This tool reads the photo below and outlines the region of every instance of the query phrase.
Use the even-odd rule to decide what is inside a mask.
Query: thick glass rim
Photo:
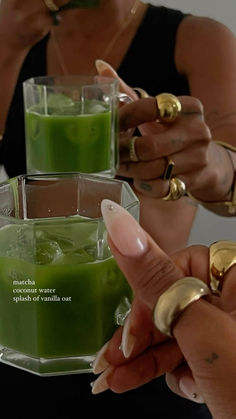
[[[126,204],[121,202],[120,204],[123,208],[129,212],[136,206],[139,208],[140,204],[138,198],[131,187],[127,181],[121,179],[107,178],[108,177],[78,172],[63,172],[57,173],[53,173],[35,174],[22,174],[12,178],[0,182],[0,189],[5,186],[10,186],[14,181],[18,180],[23,183],[26,179],[32,180],[38,180],[42,179],[51,180],[64,179],[68,178],[75,179],[87,179],[93,181],[93,180],[97,181],[101,183],[118,184],[122,185],[126,190],[130,198],[130,202]],[[94,222],[98,222],[103,220],[103,217],[96,217],[92,218],[90,217],[82,219],[75,214],[66,216],[45,217],[39,218],[41,217],[30,218],[26,217],[22,218],[17,218],[16,216],[0,214],[0,218],[3,220],[9,220],[14,224],[30,224],[49,222],[59,222],[65,220],[77,221],[81,223]]]
[[[116,78],[99,75],[92,75],[81,74],[77,75],[51,75],[31,77],[27,79],[23,82],[23,85],[38,86],[43,86],[50,87],[55,86],[58,88],[70,87],[73,88],[78,88],[78,82],[81,87],[88,86],[94,86],[98,85],[103,86],[109,85],[118,86],[118,81]],[[62,81],[59,83],[52,84],[52,82],[55,80]],[[63,84],[62,80],[65,80],[67,83]],[[45,83],[50,81],[51,83]]]

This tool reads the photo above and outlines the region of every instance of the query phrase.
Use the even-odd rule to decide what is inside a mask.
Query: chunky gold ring
[[[219,295],[221,290],[224,277],[226,273],[236,262],[236,242],[232,241],[218,241],[210,245],[209,250],[209,265],[210,287],[212,292]]]
[[[132,162],[136,162],[140,160],[139,159],[136,153],[135,147],[135,143],[138,137],[139,136],[134,136],[129,139],[129,157]]]
[[[159,114],[158,119],[160,122],[167,123],[173,123],[176,119],[180,113],[182,108],[181,104],[178,98],[174,95],[167,93],[163,93],[156,96],[155,97],[157,104],[158,112]]]
[[[57,6],[53,0],[44,0],[44,2],[46,6],[51,12],[55,12],[59,11],[59,7]]]
[[[174,161],[172,160],[168,157],[167,158],[167,163],[163,176],[162,175],[163,180],[170,180],[172,175],[173,169],[175,165]]]
[[[169,179],[169,191],[168,193],[165,197],[161,198],[166,201],[174,201],[179,199],[186,194],[186,186],[184,182],[176,177]]]
[[[202,297],[211,293],[208,287],[204,282],[197,278],[193,277],[185,277],[178,280],[165,291],[159,298],[154,308],[153,313],[153,320],[156,327],[164,334],[172,338],[172,331],[174,323],[184,310],[192,303],[198,300]]]
[[[149,96],[149,95],[145,90],[141,88],[136,87],[132,89],[137,93],[137,94],[139,97],[140,98],[148,98]]]

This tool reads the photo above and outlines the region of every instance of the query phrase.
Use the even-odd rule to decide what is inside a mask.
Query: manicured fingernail
[[[92,383],[91,382],[92,388],[92,394],[98,394],[107,390],[109,387],[107,380],[108,375],[113,371],[114,367],[110,366]]]
[[[125,358],[129,358],[134,348],[136,341],[136,340],[135,336],[130,333],[130,322],[131,318],[129,315],[126,319],[123,329],[122,336],[121,349],[123,353]]]
[[[93,373],[95,374],[99,374],[105,370],[109,365],[108,361],[105,359],[104,355],[106,351],[108,346],[108,341],[100,350],[97,355],[94,361],[93,366]]]
[[[187,398],[197,403],[204,403],[204,400],[199,391],[194,381],[189,377],[182,377],[179,382],[179,387],[181,391],[185,394]]]
[[[98,72],[101,72],[108,69],[113,71],[115,74],[116,72],[112,66],[106,62],[100,59],[98,59],[95,61],[95,65]]]
[[[107,229],[112,240],[115,245],[122,255],[134,257],[140,256],[147,250],[148,244],[146,235],[144,231],[136,221],[126,210],[116,203],[107,199],[102,201],[101,207],[102,213]]]

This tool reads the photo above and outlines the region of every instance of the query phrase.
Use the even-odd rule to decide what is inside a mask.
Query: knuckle
[[[171,259],[167,257],[162,255],[158,256],[155,253],[155,257],[150,253],[148,253],[145,258],[145,261],[143,261],[142,270],[140,270],[139,286],[139,291],[142,296],[146,294],[146,293],[158,296],[166,289],[167,285],[170,281],[170,278],[175,270],[175,266]]]
[[[210,130],[207,124],[203,121],[202,122],[200,125],[201,139],[205,139],[204,140],[209,142],[211,139],[212,138]]]
[[[193,104],[196,109],[197,112],[202,114],[203,116],[204,112],[204,107],[201,101],[197,98],[193,97],[192,100],[193,98]]]
[[[198,148],[198,158],[197,160],[199,169],[200,168],[206,168],[208,166],[209,162],[209,157],[205,147],[203,146]]]
[[[198,98],[191,96],[183,96],[182,99],[183,112],[187,114],[196,113],[194,114],[199,114],[203,115],[204,113],[204,108],[202,103]]]
[[[145,138],[145,141],[140,142],[139,146],[141,153],[142,151],[143,158],[148,158],[149,160],[151,155],[152,159],[158,157],[160,153],[160,148],[158,140],[158,138],[156,135],[152,135]]]
[[[207,147],[209,142],[211,139],[211,134],[210,130],[204,120],[200,120],[195,118],[192,120],[192,124],[189,124],[189,129],[188,133],[190,137],[197,141],[201,141],[203,147]]]

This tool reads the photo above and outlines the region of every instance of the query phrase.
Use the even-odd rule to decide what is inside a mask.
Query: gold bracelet
[[[192,277],[185,277],[178,280],[167,289],[159,298],[154,308],[153,315],[153,320],[156,327],[164,334],[170,337],[173,337],[172,332],[173,324],[176,320],[187,307],[192,303],[198,300],[202,297],[210,294],[210,290],[206,284],[198,278]]]
[[[222,141],[215,141],[215,143],[221,146],[234,152],[236,152],[236,147],[232,145],[229,143]]]
[[[223,216],[235,216],[236,214],[236,175],[235,173],[233,183],[231,189],[232,193],[232,197],[231,201],[213,201],[211,202],[201,201],[194,197],[191,193],[187,192],[187,194],[190,198],[198,203],[208,210],[216,213]],[[235,152],[236,152],[236,147],[232,145],[222,141],[215,141],[215,143],[223,147],[228,150]],[[233,170],[234,166],[232,161]]]
[[[212,292],[219,295],[222,288],[222,284],[224,277],[227,272],[236,262],[236,242],[234,241],[221,240],[214,243],[210,245],[209,250],[209,265],[210,287]]]

